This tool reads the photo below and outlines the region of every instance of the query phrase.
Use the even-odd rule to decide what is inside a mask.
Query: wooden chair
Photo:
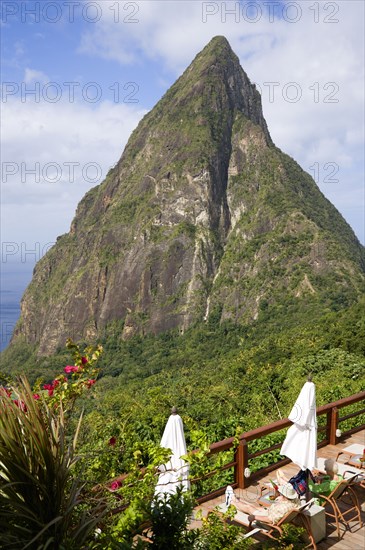
[[[311,500],[299,507],[290,511],[275,524],[259,520],[250,521],[247,514],[238,510],[232,519],[228,519],[227,521],[250,530],[242,538],[247,538],[259,534],[274,540],[281,536],[283,532],[282,526],[286,524],[290,523],[298,527],[303,527],[307,533],[309,541],[307,548],[311,547],[316,550],[317,548],[312,531],[309,519],[304,513],[313,503],[314,499]],[[222,505],[217,508],[221,513],[226,513],[227,509],[227,505]]]
[[[328,496],[322,494],[318,494],[318,497],[323,500],[322,506],[324,507],[326,516],[335,522],[339,541],[344,534],[346,530],[346,528],[341,537],[340,530],[340,522],[343,522],[350,531],[349,521],[357,519],[362,528],[361,511],[357,496],[351,485],[353,478],[355,478],[357,474],[356,473],[353,477],[340,481]],[[340,503],[345,509],[341,510]],[[352,513],[353,513],[351,517],[347,517]]]

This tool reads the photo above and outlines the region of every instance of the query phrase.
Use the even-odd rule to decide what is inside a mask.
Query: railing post
[[[331,410],[330,429],[329,439],[329,443],[332,445],[336,445],[337,438],[336,435],[336,431],[338,427],[338,425],[339,411],[337,407],[333,407]]]
[[[237,484],[238,488],[243,489],[246,487],[247,483],[246,479],[244,476],[244,472],[248,465],[248,459],[247,442],[245,439],[241,439],[237,448],[235,452],[235,459],[236,463],[235,472],[235,481]]]
[[[330,409],[326,414],[326,445],[328,445],[330,441],[331,433],[331,425],[332,409]]]

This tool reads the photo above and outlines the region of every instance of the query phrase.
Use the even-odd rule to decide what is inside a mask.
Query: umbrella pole
[[[308,502],[309,496],[309,471],[307,467],[306,472],[306,491],[305,496],[306,502]]]

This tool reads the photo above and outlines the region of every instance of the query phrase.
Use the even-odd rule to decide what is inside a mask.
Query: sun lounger
[[[238,510],[232,519],[228,521],[247,529],[251,530],[243,536],[247,538],[256,534],[260,534],[275,540],[283,534],[282,526],[287,523],[292,523],[305,529],[308,535],[309,541],[308,548],[311,547],[315,550],[317,547],[313,536],[309,519],[304,512],[313,504],[314,498],[297,508],[290,511],[275,524],[267,523],[261,520],[254,520],[253,522],[249,522],[248,515],[243,512]],[[218,507],[218,510],[222,513],[226,513],[228,508],[225,503]]]

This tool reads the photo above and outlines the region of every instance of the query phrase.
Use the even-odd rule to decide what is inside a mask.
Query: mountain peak
[[[225,116],[226,110],[230,111],[232,120],[237,110],[241,112],[251,121],[262,128],[268,146],[273,144],[263,114],[260,94],[241,66],[238,56],[234,53],[227,39],[223,36],[215,36],[196,56],[183,74],[167,92],[161,102],[161,107],[165,109],[165,100],[169,102],[170,109],[173,104],[179,109],[188,102],[195,103],[194,108],[197,112],[195,97],[198,102],[201,98],[201,110],[206,111],[210,109]],[[178,102],[174,101],[178,98]],[[159,108],[159,104],[155,107]]]
[[[205,47],[206,48],[217,45],[218,46],[223,46],[227,47],[227,46],[233,51],[231,48],[229,43],[227,39],[224,35],[215,35]]]
[[[225,69],[224,75],[227,76],[234,71],[240,71],[241,69],[239,59],[232,49],[227,39],[223,36],[216,36],[198,53],[186,71],[187,74],[191,74],[192,69],[204,75],[209,68],[219,68],[221,71]]]
[[[221,35],[217,35],[211,39],[209,43],[201,50],[200,55],[204,55],[208,52],[211,52],[218,56],[227,55],[234,57],[239,63],[238,58],[231,48],[230,44],[225,36]]]
[[[14,333],[13,344],[19,339],[38,346],[39,354],[51,353],[70,335],[76,340],[98,337],[116,322],[120,337],[127,338],[134,334],[158,333],[177,328],[183,331],[193,323],[213,315],[243,324],[273,316],[288,324],[307,311],[325,311],[330,307],[341,307],[357,299],[363,284],[363,249],[341,216],[323,196],[311,177],[272,143],[262,112],[260,95],[240,65],[239,60],[224,37],[218,36],[212,39],[152,110],[142,119],[130,138],[120,160],[101,185],[89,191],[79,204],[69,234],[60,237],[55,245],[37,264],[32,281],[23,298],[21,318]]]

